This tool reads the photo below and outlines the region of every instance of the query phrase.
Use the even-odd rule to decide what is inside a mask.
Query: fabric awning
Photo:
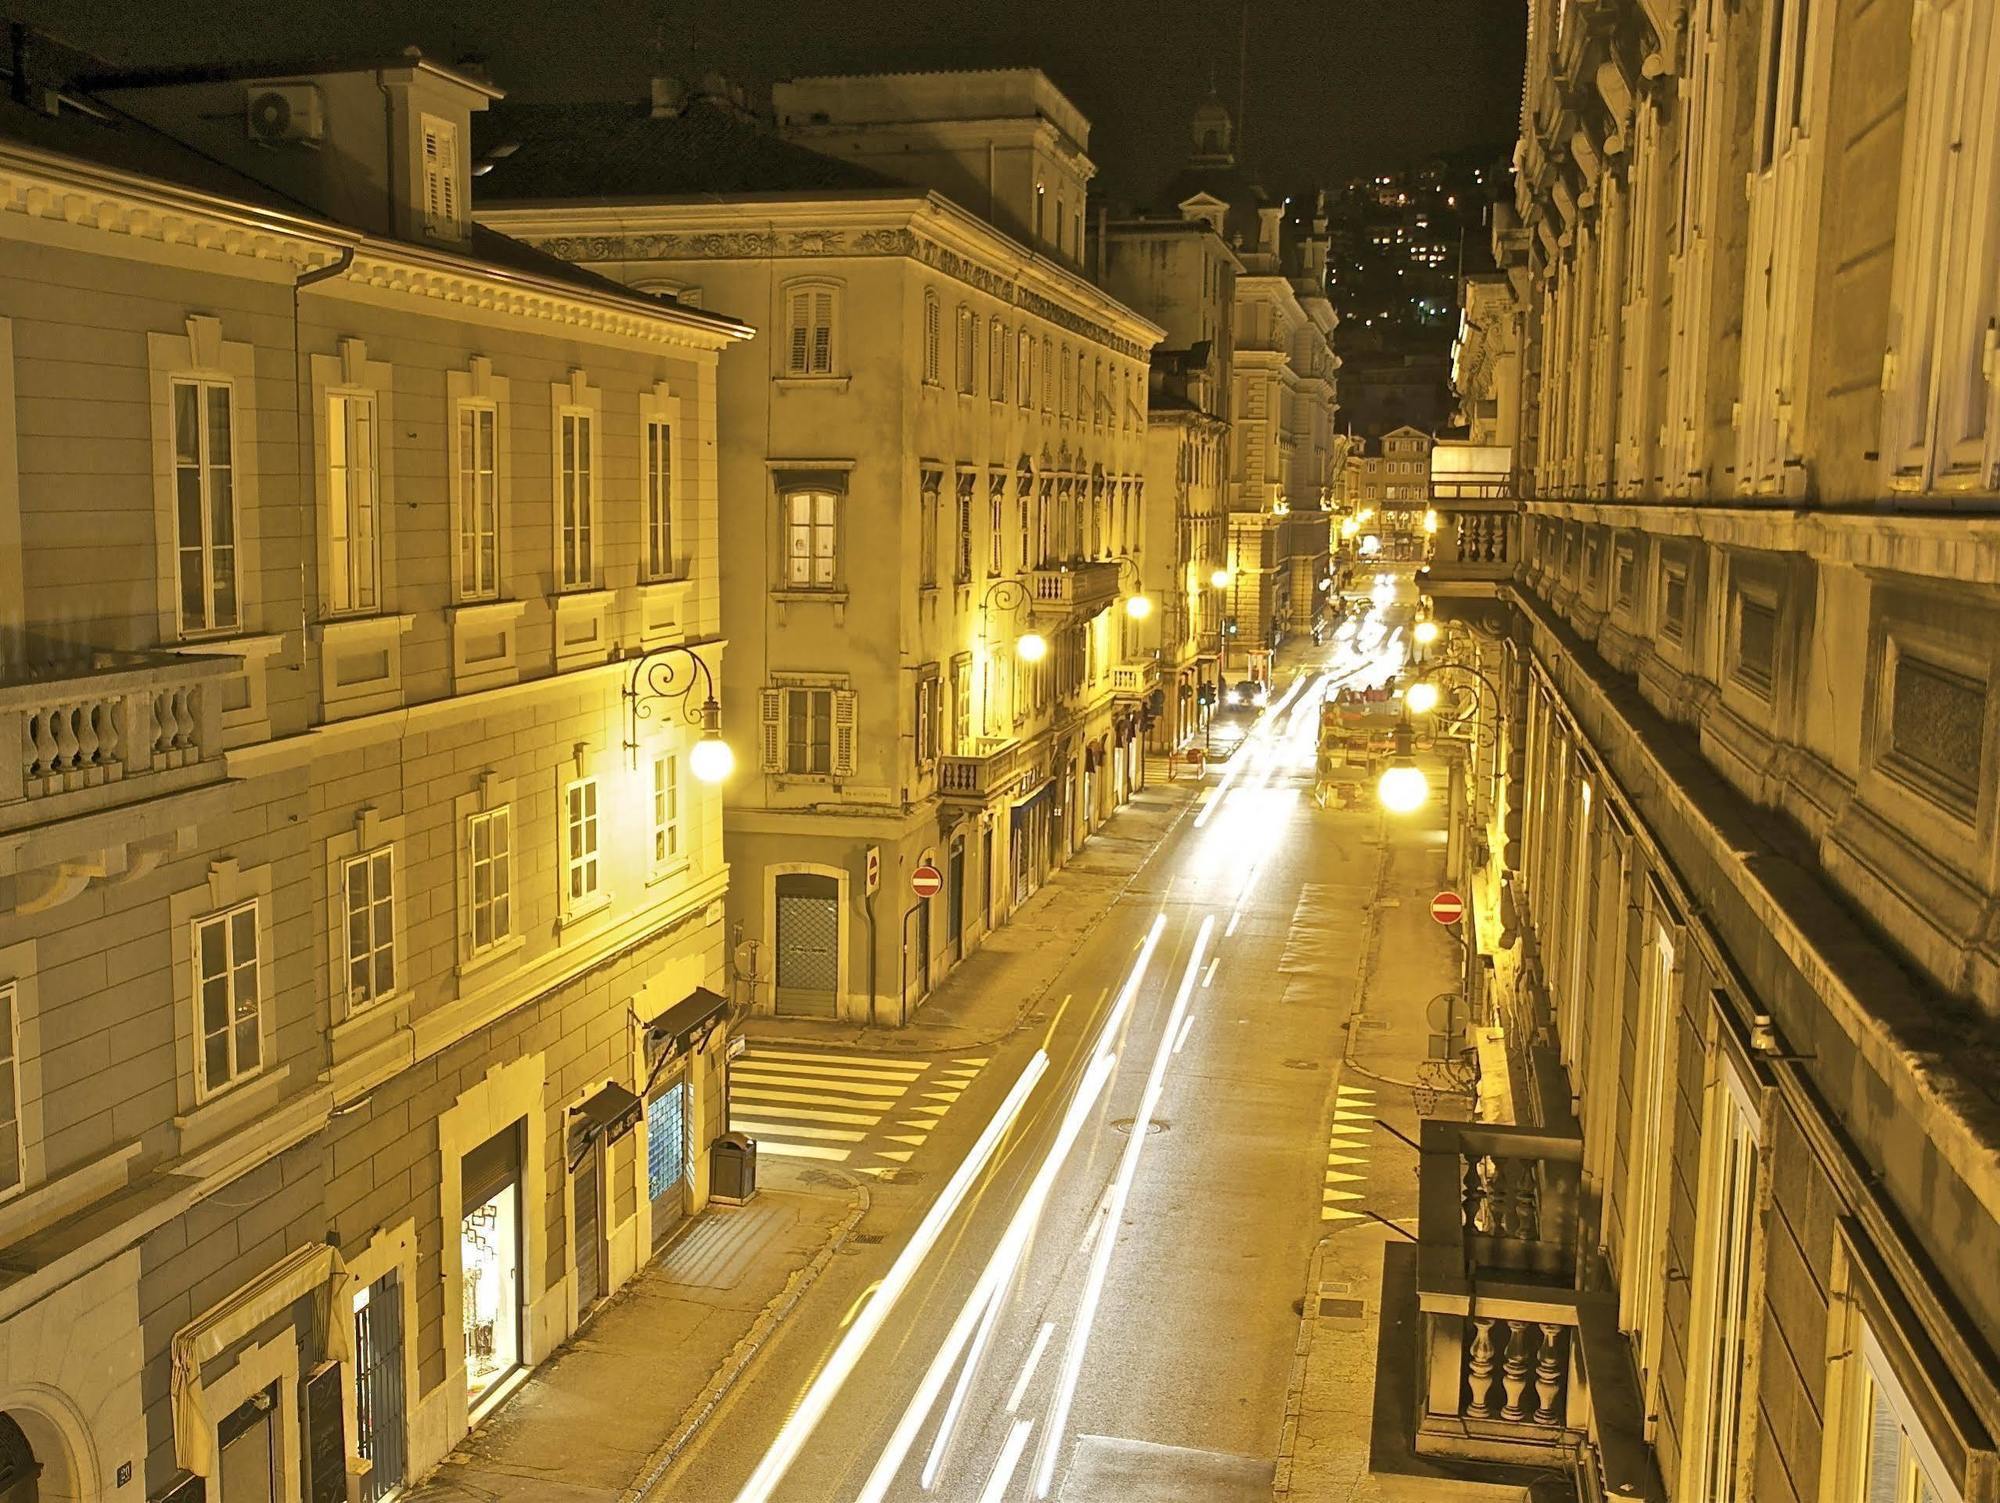
[[[616,1138],[636,1124],[642,1112],[642,1102],[636,1094],[616,1083],[609,1083],[580,1105],[570,1108],[570,1127],[583,1140],[601,1132],[606,1138]]]
[[[726,1014],[728,1004],[724,997],[706,988],[696,988],[683,999],[648,1021],[645,1025],[649,1044],[667,1043],[675,1053],[685,1048],[693,1037],[720,1016]]]

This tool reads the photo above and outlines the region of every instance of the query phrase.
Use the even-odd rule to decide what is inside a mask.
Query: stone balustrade
[[[943,799],[983,802],[1020,774],[1026,760],[1023,743],[1010,738],[994,738],[981,742],[982,751],[967,755],[946,755],[939,760],[938,793]]]
[[[1077,560],[1068,563],[1035,569],[1029,574],[1028,591],[1031,612],[1043,616],[1089,616],[1110,605],[1119,592],[1119,565],[1113,560]]]
[[[167,784],[206,781],[221,777],[219,679],[235,666],[227,659],[160,656],[124,659],[67,675],[0,684],[0,743],[15,749],[0,762],[0,830],[19,828],[157,795]]]
[[[1418,574],[1419,587],[1432,595],[1491,594],[1499,583],[1513,577],[1521,556],[1520,502],[1509,499],[1437,500],[1432,507],[1438,514],[1438,530],[1432,541],[1430,562]]]

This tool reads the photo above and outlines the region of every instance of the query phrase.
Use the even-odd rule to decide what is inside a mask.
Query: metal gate
[[[598,1301],[603,1291],[600,1219],[603,1173],[603,1154],[600,1141],[593,1138],[574,1177],[575,1260],[577,1279],[577,1306],[580,1313],[587,1311]]]
[[[361,1485],[361,1503],[373,1503],[406,1479],[406,1440],[402,1300],[398,1271],[393,1269],[369,1286],[354,1310],[357,1453],[373,1463]]]
[[[811,874],[781,874],[775,883],[776,973],[776,1007],[780,1012],[832,1016],[837,1010],[839,935],[838,881],[833,877]]]

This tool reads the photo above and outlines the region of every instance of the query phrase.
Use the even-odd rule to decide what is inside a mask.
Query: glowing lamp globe
[[[704,783],[714,784],[725,780],[733,770],[734,758],[731,748],[717,733],[709,733],[698,740],[689,754],[689,766],[696,779]]]
[[[1435,709],[1439,701],[1439,690],[1437,685],[1427,680],[1419,680],[1409,686],[1404,697],[1405,704],[1414,713],[1427,713]]]
[[[1032,663],[1043,659],[1047,651],[1047,643],[1045,638],[1039,634],[1030,632],[1020,637],[1016,644],[1017,655],[1024,661]]]
[[[1413,628],[1414,641],[1422,645],[1428,645],[1436,641],[1439,635],[1439,627],[1435,620],[1426,619],[1416,622]]]
[[[1152,614],[1153,604],[1148,596],[1136,595],[1127,599],[1125,603],[1126,614],[1133,620],[1144,620]]]
[[[1215,589],[1226,589],[1230,584],[1233,578],[1227,569],[1218,569],[1211,575],[1210,582]]]
[[[1421,807],[1427,799],[1429,790],[1428,779],[1422,770],[1406,759],[1400,759],[1381,774],[1377,786],[1378,798],[1384,808],[1393,813],[1408,814]]]

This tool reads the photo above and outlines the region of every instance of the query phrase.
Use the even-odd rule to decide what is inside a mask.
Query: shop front
[[[517,1120],[464,1156],[461,1164],[463,1213],[459,1229],[462,1278],[461,1326],[466,1368],[467,1405],[475,1417],[522,1364],[522,1123]]]

